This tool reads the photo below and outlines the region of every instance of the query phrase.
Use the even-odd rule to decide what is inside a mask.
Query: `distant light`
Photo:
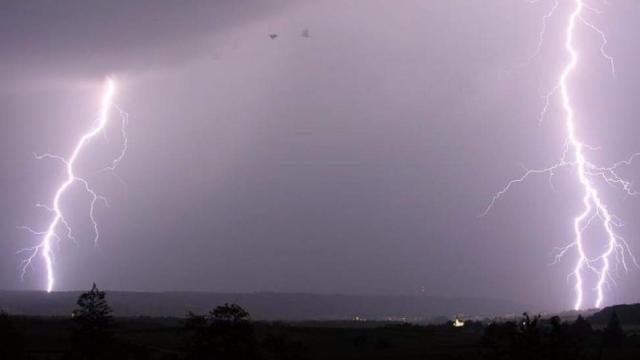
[[[452,325],[457,328],[462,327],[466,324],[465,323],[464,320],[459,320],[461,319],[456,318]]]

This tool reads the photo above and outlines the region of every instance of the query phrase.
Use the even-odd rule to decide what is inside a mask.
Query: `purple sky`
[[[575,260],[573,253],[553,267],[553,248],[571,242],[571,218],[580,209],[574,171],[560,172],[554,179],[555,193],[543,175],[515,188],[484,218],[478,218],[495,191],[522,172],[519,163],[541,168],[558,160],[565,133],[560,110],[555,99],[544,123],[537,122],[545,91],[552,88],[566,58],[562,48],[562,25],[570,8],[562,5],[550,23],[541,54],[525,66],[518,66],[535,51],[541,20],[554,1],[487,0],[221,1],[8,1],[0,10],[0,289],[33,289],[45,286],[41,261],[20,281],[16,251],[38,240],[16,226],[45,227],[49,215],[32,205],[49,202],[64,173],[58,162],[34,160],[32,152],[68,155],[74,142],[96,115],[103,76],[111,74],[119,81],[116,103],[130,114],[130,150],[117,172],[127,186],[110,174],[95,174],[97,160],[117,153],[117,128],[92,146],[80,163],[83,172],[112,203],[96,210],[102,233],[99,247],[94,249],[84,211],[87,200],[80,191],[71,192],[65,207],[78,230],[79,246],[65,241],[56,250],[57,290],[85,288],[93,281],[108,289],[143,290],[286,291],[323,293],[460,295],[504,298],[550,308],[569,308],[573,303],[572,282],[565,279]],[[636,1],[611,0],[609,7],[593,0],[604,12],[589,18],[608,34],[608,52],[616,59],[617,79],[611,79],[607,63],[599,54],[598,35],[582,27],[576,40],[582,60],[571,83],[580,136],[588,144],[603,148],[590,156],[605,165],[640,150],[638,114],[640,6]],[[640,201],[603,186],[603,197],[625,224],[620,232],[640,255]],[[640,301],[639,269],[619,273],[607,294],[607,303]],[[640,163],[621,171],[633,183],[640,181]],[[311,37],[300,36],[308,28]]]

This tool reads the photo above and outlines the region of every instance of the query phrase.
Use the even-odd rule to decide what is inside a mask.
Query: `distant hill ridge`
[[[621,304],[603,308],[588,318],[589,322],[595,325],[606,325],[609,321],[614,311],[616,312],[622,326],[640,325],[640,304]]]
[[[256,293],[165,292],[141,292],[107,291],[107,299],[114,310],[116,316],[184,317],[188,311],[204,313],[216,306],[226,302],[235,302],[246,308],[256,320],[283,320],[287,321],[308,320],[343,320],[358,317],[373,320],[398,319],[405,317],[407,321],[433,318],[440,315],[450,317],[460,314],[475,316],[491,316],[521,313],[527,306],[506,300],[479,298],[418,296],[330,295],[262,292]],[[68,316],[74,308],[79,291],[49,293],[37,291],[0,291],[0,307],[13,314],[56,316]]]

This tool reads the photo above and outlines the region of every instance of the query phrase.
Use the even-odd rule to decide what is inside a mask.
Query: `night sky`
[[[105,76],[112,76],[118,83],[115,103],[129,114],[129,151],[115,174],[98,172],[121,146],[117,126],[92,143],[80,161],[79,172],[110,200],[110,207],[98,206],[96,213],[102,236],[95,248],[86,213],[88,200],[79,187],[70,192],[63,204],[76,231],[77,245],[65,239],[56,248],[57,290],[86,289],[94,281],[106,289],[141,290],[264,291],[363,294],[414,294],[503,298],[554,310],[573,306],[573,282],[566,277],[574,265],[575,253],[552,267],[554,248],[571,242],[573,217],[580,209],[580,194],[574,170],[560,170],[552,180],[543,175],[515,187],[484,217],[479,217],[494,193],[523,172],[521,163],[531,168],[547,167],[561,156],[565,130],[557,97],[552,99],[547,118],[538,122],[544,94],[553,87],[567,57],[562,48],[564,20],[570,9],[564,0],[549,23],[540,54],[524,64],[536,49],[542,19],[554,2],[508,0],[198,1],[15,1],[0,3],[0,289],[43,289],[45,271],[39,258],[22,282],[17,251],[39,240],[17,226],[45,227],[51,215],[33,204],[50,202],[56,187],[64,177],[64,169],[58,161],[36,160],[32,154],[49,152],[67,156],[78,137],[95,120]],[[596,163],[610,164],[640,150],[640,80],[640,2],[629,0],[610,0],[609,5],[593,0],[603,14],[587,14],[608,35],[607,51],[616,59],[616,79],[611,78],[608,62],[600,56],[600,37],[582,25],[576,39],[582,60],[570,82],[580,138],[601,150],[588,152]],[[600,183],[603,198],[625,226],[618,231],[640,255],[640,200]],[[627,274],[620,269],[607,293],[606,304],[640,301],[640,270],[631,267]],[[634,184],[640,182],[640,162],[619,171]],[[603,237],[597,232],[589,235],[595,245]]]

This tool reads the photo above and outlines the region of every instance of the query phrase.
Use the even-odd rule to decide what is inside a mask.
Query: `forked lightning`
[[[558,249],[555,260],[558,261],[571,250],[575,250],[578,259],[570,275],[575,279],[575,297],[574,306],[576,310],[584,308],[585,288],[585,275],[588,270],[595,275],[595,307],[599,309],[603,305],[605,287],[612,278],[612,262],[616,261],[627,271],[629,259],[637,267],[637,262],[625,240],[615,230],[620,224],[604,202],[598,190],[598,182],[616,186],[629,195],[637,195],[630,182],[619,176],[618,169],[631,163],[640,153],[633,154],[628,159],[617,162],[609,167],[597,166],[588,159],[588,150],[594,150],[581,141],[576,130],[579,119],[576,119],[571,90],[570,81],[575,69],[580,65],[580,55],[574,41],[578,28],[594,32],[601,40],[600,53],[609,64],[611,73],[615,76],[614,60],[606,51],[607,39],[603,31],[585,18],[585,11],[600,13],[597,9],[582,0],[571,0],[572,10],[566,17],[563,38],[564,51],[567,56],[567,60],[555,86],[545,97],[545,103],[539,119],[544,119],[552,98],[559,94],[564,117],[566,140],[560,160],[547,168],[539,169],[527,169],[521,177],[512,180],[501,190],[494,195],[483,214],[487,214],[498,200],[515,185],[524,181],[531,176],[542,174],[553,176],[556,171],[562,168],[574,168],[582,194],[582,209],[573,219],[572,224],[574,236],[572,241],[567,245]],[[604,249],[598,244],[587,246],[584,234],[588,227],[597,225],[601,227],[606,238]],[[560,2],[556,0],[551,10],[542,19],[542,28],[534,56],[538,56],[547,28],[547,22],[557,12]],[[587,255],[595,251],[597,255]]]
[[[44,263],[46,271],[46,292],[52,292],[56,280],[54,268],[55,262],[53,247],[53,240],[59,241],[63,237],[57,232],[63,227],[66,237],[75,242],[71,227],[67,221],[61,203],[67,191],[75,184],[80,184],[89,196],[90,200],[88,214],[95,233],[94,241],[96,245],[99,237],[99,227],[94,215],[95,207],[98,201],[102,201],[108,206],[106,199],[93,190],[87,180],[77,174],[75,166],[77,161],[90,141],[103,132],[109,122],[110,110],[115,107],[113,101],[116,85],[113,79],[106,78],[98,117],[90,129],[80,137],[69,157],[65,158],[51,154],[35,155],[39,159],[50,158],[58,160],[64,164],[66,172],[66,178],[56,189],[50,206],[40,204],[36,206],[47,209],[53,217],[44,231],[37,231],[27,227],[21,227],[42,238],[36,245],[21,250],[18,252],[28,254],[21,264],[21,276],[24,277],[28,269],[32,266],[37,256],[40,255]],[[121,132],[124,141],[122,149],[118,157],[113,160],[105,169],[114,170],[126,153],[127,147],[127,141],[125,127],[128,119],[127,114],[116,108],[120,112],[121,122]]]

